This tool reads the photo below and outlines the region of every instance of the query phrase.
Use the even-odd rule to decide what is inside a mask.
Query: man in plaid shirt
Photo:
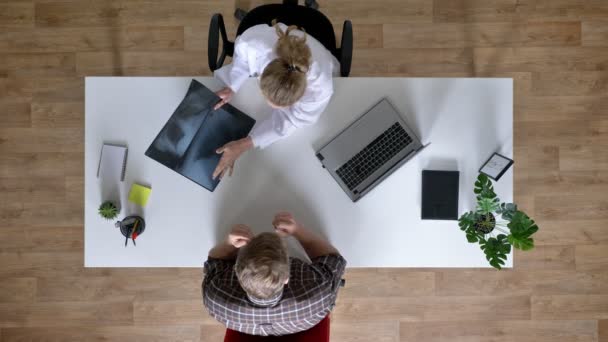
[[[249,227],[242,225],[234,226],[226,241],[211,249],[205,267],[205,277],[203,283],[203,302],[211,315],[230,329],[253,335],[286,335],[310,329],[326,317],[334,306],[340,284],[347,262],[332,245],[296,222],[290,213],[280,213],[275,216],[273,223],[276,232],[268,232],[253,236]],[[289,235],[296,237],[310,258],[312,263],[288,257],[285,243],[281,238]]]

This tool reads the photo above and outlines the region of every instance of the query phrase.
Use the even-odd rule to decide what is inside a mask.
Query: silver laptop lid
[[[318,151],[317,156],[333,177],[354,202],[416,153],[422,146],[420,140],[405,123],[392,104],[387,99],[383,99]],[[387,151],[392,153],[389,159],[378,157],[386,154],[383,148],[384,142],[394,138],[403,145],[396,147],[400,150]],[[359,164],[365,158],[366,165]],[[369,146],[376,146],[370,150]]]

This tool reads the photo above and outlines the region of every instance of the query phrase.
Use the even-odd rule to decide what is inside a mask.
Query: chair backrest
[[[336,46],[336,40],[333,26],[327,17],[317,10],[304,6],[289,4],[270,4],[257,7],[248,12],[241,22],[237,30],[237,37],[250,27],[261,24],[266,24],[271,25],[274,19],[289,26],[295,25],[303,29],[308,34],[315,38],[340,61],[339,51]]]

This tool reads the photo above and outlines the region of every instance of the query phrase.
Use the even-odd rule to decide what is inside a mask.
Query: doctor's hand
[[[231,231],[228,236],[227,241],[228,243],[236,248],[240,248],[246,245],[254,236],[251,230],[248,226],[242,224],[238,224],[233,226]]]
[[[216,95],[220,97],[222,99],[214,106],[214,110],[218,109],[230,101],[234,93],[229,87],[226,87],[216,92]]]
[[[221,180],[227,172],[231,176],[233,172],[235,162],[242,154],[253,147],[253,142],[250,136],[239,140],[230,142],[216,150],[216,153],[223,154],[216,168],[213,173],[212,177],[214,180],[219,176]]]

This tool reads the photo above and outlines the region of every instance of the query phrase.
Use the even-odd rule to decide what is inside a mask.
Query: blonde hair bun
[[[284,32],[278,23],[274,20],[273,25],[278,36],[278,40],[274,48],[277,56],[264,70],[261,77],[261,88],[262,92],[269,101],[278,106],[283,107],[291,106],[301,98],[306,90],[306,74],[310,68],[312,56],[311,51],[306,42],[306,33],[301,37],[289,34],[298,27],[291,25]]]

